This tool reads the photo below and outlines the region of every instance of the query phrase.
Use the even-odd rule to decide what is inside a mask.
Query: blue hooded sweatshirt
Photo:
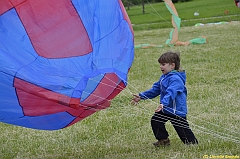
[[[153,84],[152,88],[144,92],[138,93],[142,100],[143,99],[151,99],[156,97],[160,94],[160,103],[164,105],[162,112],[166,114],[175,115],[183,117],[186,117],[187,113],[187,90],[185,85],[186,79],[186,74],[187,73],[183,72],[172,71],[165,75],[161,75],[160,80],[157,82]]]

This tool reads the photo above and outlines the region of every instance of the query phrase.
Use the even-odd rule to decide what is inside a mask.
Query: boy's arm
[[[156,82],[155,82],[152,87],[152,88],[146,91],[142,92],[137,95],[138,94],[133,94],[133,98],[132,99],[131,104],[136,105],[134,104],[138,104],[138,103],[142,98],[142,100],[151,99],[159,95],[160,95],[160,81]]]
[[[148,90],[143,92],[139,93],[140,98],[144,100],[147,99],[151,99],[157,97],[159,94],[160,96],[160,81],[159,81],[155,83],[154,83],[151,89]]]
[[[154,83],[151,89],[148,90],[144,92],[139,93],[138,95],[134,94],[133,93],[133,97],[131,103],[131,104],[136,105],[134,104],[138,104],[138,103],[141,99],[145,100],[146,99],[151,99],[159,95],[160,93],[160,83],[159,81],[155,83]]]

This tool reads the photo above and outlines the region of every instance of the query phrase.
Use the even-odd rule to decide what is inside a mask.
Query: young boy
[[[159,105],[151,119],[151,123],[152,129],[156,139],[159,140],[152,144],[157,147],[162,146],[170,145],[170,141],[168,137],[169,135],[165,127],[165,123],[169,120],[174,127],[178,135],[184,144],[198,144],[198,141],[189,127],[186,116],[187,114],[187,90],[185,84],[186,80],[186,76],[185,72],[180,70],[180,59],[179,54],[170,51],[161,55],[158,61],[160,63],[160,67],[162,74],[159,81],[153,84],[152,88],[146,91],[139,93],[139,95],[133,95],[134,97],[132,100],[133,103],[136,104],[141,100],[150,99],[154,98],[160,95],[160,105]]]

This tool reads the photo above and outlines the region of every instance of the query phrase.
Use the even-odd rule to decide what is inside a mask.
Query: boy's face
[[[163,74],[166,74],[172,71],[172,69],[173,71],[175,67],[175,63],[160,63],[160,68]]]

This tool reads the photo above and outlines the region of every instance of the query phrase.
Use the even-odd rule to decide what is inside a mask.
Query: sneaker
[[[167,139],[158,140],[157,142],[153,143],[153,144],[155,147],[166,146],[170,145],[170,141],[167,137]]]
[[[185,141],[186,146],[187,145],[191,145],[198,144],[198,140],[196,139],[197,140],[189,141]]]

